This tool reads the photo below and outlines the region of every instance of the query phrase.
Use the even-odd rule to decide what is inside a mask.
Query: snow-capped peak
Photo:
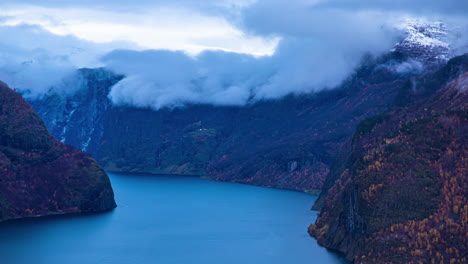
[[[442,21],[430,22],[420,19],[405,19],[397,28],[405,33],[406,37],[402,41],[395,45],[394,50],[400,51],[409,57],[429,64],[445,62],[450,58],[451,48],[448,38],[449,30],[445,24]]]
[[[405,41],[423,46],[430,47],[442,47],[449,48],[449,44],[447,41],[448,30],[446,26],[443,22],[439,21],[435,22],[425,22],[421,20],[415,19],[407,20],[405,29],[407,34]]]

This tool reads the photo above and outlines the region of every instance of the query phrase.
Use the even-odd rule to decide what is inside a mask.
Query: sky
[[[468,1],[452,0],[222,0],[174,0],[170,1],[154,0],[127,1],[119,0],[0,0],[0,34],[5,37],[0,38],[0,79],[31,97],[39,97],[50,92],[50,86],[60,86],[66,94],[74,92],[69,86],[59,84],[78,68],[106,67],[127,77],[113,87],[109,96],[115,104],[125,104],[156,109],[199,103],[219,105],[243,105],[251,101],[280,98],[289,94],[309,93],[336,87],[354,71],[366,54],[377,56],[391,49],[403,34],[395,27],[410,18],[432,21],[441,20],[460,29],[456,32],[467,31]],[[467,43],[464,38],[457,38],[457,45]]]

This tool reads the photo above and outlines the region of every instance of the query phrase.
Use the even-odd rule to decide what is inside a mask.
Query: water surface
[[[346,263],[336,255],[319,246],[306,232],[309,224],[314,222],[317,213],[309,210],[316,197],[303,193],[237,184],[214,182],[188,177],[133,175],[110,174],[116,197],[118,208],[112,212],[98,215],[30,219],[0,224],[0,263],[5,264],[196,264],[314,264],[331,264]]]

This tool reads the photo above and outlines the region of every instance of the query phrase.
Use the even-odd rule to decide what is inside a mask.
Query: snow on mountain
[[[422,62],[422,63],[430,65],[444,63],[451,57],[452,51],[448,36],[450,31],[446,25],[442,21],[429,22],[419,19],[406,19],[396,28],[405,32],[406,36],[403,40],[395,45],[393,51],[397,51],[407,55],[409,58],[416,59]]]

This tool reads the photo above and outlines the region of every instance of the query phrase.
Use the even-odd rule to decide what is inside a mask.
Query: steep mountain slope
[[[0,82],[0,221],[17,218],[57,214],[98,212],[111,209],[115,207],[114,195],[108,177],[96,161],[86,154],[56,141],[47,131],[42,121],[29,104],[24,101],[22,97]]]
[[[391,107],[401,85],[412,76],[440,67],[449,51],[448,45],[444,45],[443,25],[434,26],[423,31],[424,25],[409,26],[407,38],[397,45],[392,52],[378,59],[366,58],[360,68],[339,88],[311,95],[291,96],[280,100],[259,102],[243,107],[217,107],[202,105],[192,105],[181,109],[153,111],[149,109],[138,109],[130,107],[111,106],[107,95],[112,86],[122,78],[102,70],[81,70],[82,78],[88,80],[76,94],[68,97],[51,96],[31,102],[53,135],[67,143],[91,153],[107,170],[114,171],[202,175],[216,180],[237,182],[299,190],[320,190],[340,148],[349,148],[348,142],[359,122],[367,117],[384,112]],[[428,38],[439,45],[425,45]],[[93,76],[106,76],[106,78],[97,78]],[[422,34],[425,41],[419,41]]]
[[[337,164],[329,175],[333,180],[333,184],[326,193],[322,210],[315,224],[310,225],[309,232],[316,237],[321,245],[345,253],[348,259],[353,260],[357,263],[466,263],[468,253],[468,80],[468,54],[452,60],[442,70],[409,83],[400,93],[399,106],[388,112],[365,120],[358,127],[352,143],[352,150],[345,158],[337,160]]]
[[[298,97],[292,96],[281,100],[260,102],[246,107],[217,107],[202,105],[194,105],[181,109],[153,111],[149,109],[139,109],[128,107],[114,107],[102,112],[102,116],[98,118],[102,123],[95,124],[85,114],[77,115],[78,111],[66,110],[63,115],[56,117],[66,105],[86,105],[86,109],[94,113],[95,106],[89,107],[88,100],[75,96],[59,103],[47,98],[31,103],[43,117],[47,126],[59,139],[64,128],[71,137],[65,137],[65,142],[81,147],[90,139],[86,136],[81,137],[77,130],[95,125],[102,127],[102,137],[91,137],[91,142],[99,142],[99,146],[95,148],[91,147],[87,149],[107,170],[117,171],[204,175],[216,180],[231,181],[299,190],[319,190],[339,148],[345,140],[351,136],[357,123],[364,118],[383,112],[391,106],[400,86],[412,73],[399,73],[384,65],[397,64],[401,62],[399,53],[394,53],[378,61],[369,59],[365,65],[339,89],[323,92],[319,94]],[[78,94],[102,94],[96,102],[109,103],[100,89],[110,89],[98,85],[87,87]],[[61,125],[55,120],[69,120]],[[73,117],[68,119],[69,111],[73,111]]]
[[[29,100],[33,107],[42,118],[51,134],[61,141],[94,155],[100,142],[103,132],[103,114],[111,107],[111,103],[107,96],[112,86],[122,79],[122,77],[115,75],[105,69],[100,68],[96,69],[79,69],[74,76],[61,85],[66,87],[54,87],[51,89],[60,90],[74,90],[75,92],[71,94],[56,93],[52,90],[49,95],[39,100]]]

